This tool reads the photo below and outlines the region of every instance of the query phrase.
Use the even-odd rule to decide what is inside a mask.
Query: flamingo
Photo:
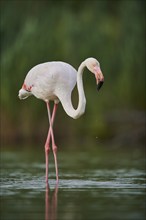
[[[58,183],[59,179],[58,176],[57,153],[57,148],[54,137],[53,126],[54,121],[57,109],[58,104],[60,101],[67,115],[75,119],[79,118],[85,111],[86,104],[86,100],[84,92],[82,77],[85,66],[91,72],[95,75],[97,86],[97,90],[100,89],[104,81],[104,77],[100,68],[99,62],[94,58],[91,57],[84,60],[79,66],[78,71],[68,63],[57,61],[48,62],[36,65],[27,74],[21,89],[19,91],[18,97],[21,99],[25,99],[33,94],[37,98],[45,101],[47,107],[49,122],[50,126],[45,144],[45,149],[46,171],[46,184],[48,181],[48,169],[49,161],[48,159],[50,151],[50,141],[52,138],[52,148],[54,157],[56,174],[56,182]],[[74,109],[71,98],[71,93],[77,83],[78,94],[79,98],[78,107]],[[54,100],[54,105],[52,113],[52,117],[51,114],[49,102]]]

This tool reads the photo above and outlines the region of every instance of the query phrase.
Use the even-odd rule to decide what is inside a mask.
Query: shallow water
[[[10,220],[14,219],[23,220],[44,220],[83,220],[107,219],[116,220],[120,219],[123,220],[140,220],[145,219],[146,195],[145,190],[146,184],[145,180],[146,175],[145,170],[145,156],[143,151],[135,149],[130,150],[116,149],[109,150],[108,148],[92,150],[92,149],[85,150],[84,152],[64,149],[58,153],[59,167],[59,175],[60,179],[58,187],[56,186],[54,164],[52,154],[50,159],[49,174],[49,187],[46,187],[45,180],[45,164],[43,151],[42,149],[26,148],[20,148],[18,149],[10,148],[2,151],[1,156],[1,188],[0,192],[1,196],[1,220]]]

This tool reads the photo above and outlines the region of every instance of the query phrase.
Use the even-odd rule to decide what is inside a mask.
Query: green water
[[[45,180],[45,168],[44,153],[42,148],[32,148],[26,147],[12,148],[3,148],[1,155],[1,188],[0,192],[1,196],[1,220],[87,220],[105,219],[110,220],[141,220],[146,218],[146,196],[145,189],[146,185],[145,180],[145,152],[141,149],[136,148],[127,150],[127,148],[122,149],[116,148],[111,149],[107,147],[101,148],[96,146],[80,150],[71,148],[71,149],[64,148],[59,150],[58,154],[59,168],[59,176],[60,180],[57,188],[55,181],[55,171],[52,153],[50,158],[49,177],[49,188],[46,187]]]

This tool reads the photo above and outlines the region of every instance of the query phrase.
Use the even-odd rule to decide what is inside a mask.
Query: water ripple
[[[128,171],[120,170],[113,171],[109,170],[100,170],[92,172],[80,175],[81,174],[60,174],[59,188],[62,189],[80,190],[89,189],[113,189],[111,188],[118,189],[140,189],[142,190],[146,188],[145,179],[145,175],[143,171],[131,170]],[[19,171],[15,171],[15,172],[9,174],[9,176],[1,178],[1,192],[0,190],[1,195],[10,195],[21,192],[21,190],[29,190],[34,191],[36,190],[40,192],[45,190],[45,176],[37,175],[33,175],[26,172],[23,173]],[[50,175],[49,184],[52,189],[56,184],[55,177],[52,172]]]

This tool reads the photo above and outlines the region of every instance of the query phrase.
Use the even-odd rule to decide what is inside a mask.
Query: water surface
[[[49,186],[46,188],[45,179],[45,165],[43,149],[26,148],[17,149],[11,148],[3,150],[1,154],[1,188],[0,192],[1,196],[1,219],[4,220],[22,220],[34,220],[53,220],[87,220],[104,219],[119,220],[117,219],[125,220],[140,220],[145,219],[146,215],[145,214],[146,197],[145,190],[145,156],[143,150],[134,149],[130,150],[120,149],[113,149],[111,150],[107,148],[93,150],[89,149],[83,151],[68,149],[59,150],[58,154],[59,166],[59,175],[60,179],[58,187],[56,185],[54,164],[52,154],[50,158],[49,175]]]

